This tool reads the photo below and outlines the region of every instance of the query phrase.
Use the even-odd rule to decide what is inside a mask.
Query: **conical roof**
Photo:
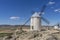
[[[34,17],[40,17],[39,13],[37,12],[36,12],[31,16]]]

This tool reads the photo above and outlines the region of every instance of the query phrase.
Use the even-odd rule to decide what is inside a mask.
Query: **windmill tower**
[[[39,30],[39,29],[41,25],[40,22],[41,24],[40,15],[39,16],[38,12],[35,12],[31,17],[31,19],[30,30]]]
[[[35,30],[41,31],[40,30],[42,26],[41,23],[42,25],[41,21],[42,22],[41,20],[45,21],[48,25],[49,23],[49,21],[45,18],[41,16],[43,15],[39,14],[41,12],[35,12],[31,17],[30,28],[30,30],[34,31]]]

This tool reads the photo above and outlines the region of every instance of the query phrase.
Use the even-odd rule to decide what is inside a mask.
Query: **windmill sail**
[[[21,29],[22,29],[23,26],[24,28],[25,24],[27,24],[29,22],[30,18],[21,26],[20,30]]]
[[[23,24],[23,25],[27,24],[29,22],[30,18]]]
[[[43,5],[43,6],[39,14],[40,14],[41,17],[42,15],[42,14],[45,10],[47,6],[47,4]],[[43,17],[40,18],[47,23],[48,25],[49,23],[49,21]],[[50,1],[51,0],[49,0],[49,1]]]
[[[43,17],[40,18],[44,21],[48,24],[49,24],[49,21]]]
[[[44,4],[40,12],[41,12],[40,15],[40,17],[46,8],[48,4],[51,0],[49,0],[47,4]]]
[[[48,5],[43,5],[42,10],[41,8],[41,13],[43,13],[47,6]]]

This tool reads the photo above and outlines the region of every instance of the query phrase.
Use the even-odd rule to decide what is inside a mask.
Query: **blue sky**
[[[15,24],[13,25],[17,24],[15,25],[24,24],[25,21],[32,15],[32,11],[41,11],[42,6],[45,4],[49,4],[46,8],[43,15],[42,16],[47,19],[48,19],[48,20],[50,23],[50,25],[53,25],[59,22],[60,22],[60,0],[49,0],[51,1],[47,0],[0,0],[0,25],[5,24]],[[43,24],[45,24],[44,21]],[[48,3],[48,1],[49,1],[49,2]]]

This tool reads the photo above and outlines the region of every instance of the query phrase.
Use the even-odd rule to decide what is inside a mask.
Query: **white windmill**
[[[40,26],[41,26],[40,23],[41,23],[40,18],[40,14],[39,16],[38,12],[35,12],[31,17],[30,29],[31,30],[39,30]]]
[[[29,20],[31,20],[30,25],[30,30],[33,30],[31,31],[36,30],[40,30],[40,29],[42,25],[40,24],[42,24],[41,21],[42,20],[44,20],[48,25],[49,23],[49,21],[46,21],[48,20],[43,17],[42,16],[43,13],[47,5],[43,5],[42,9],[40,9],[42,10],[38,12],[34,12],[32,16],[22,25],[21,30],[23,26],[27,23],[28,23]]]

